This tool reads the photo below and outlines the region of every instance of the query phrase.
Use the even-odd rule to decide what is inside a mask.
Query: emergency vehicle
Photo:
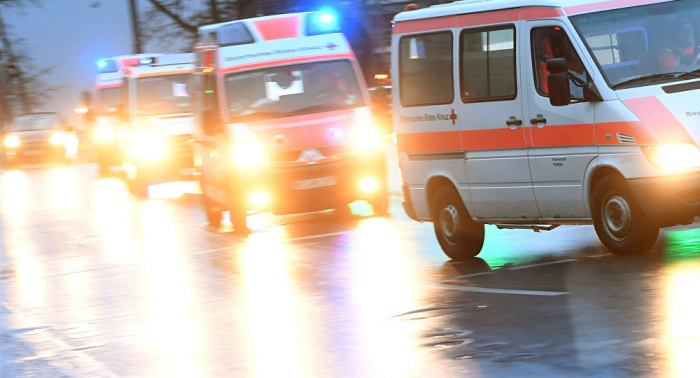
[[[97,61],[97,72],[95,86],[95,104],[82,104],[87,107],[91,107],[90,114],[94,114],[93,136],[92,140],[96,151],[96,156],[99,166],[100,176],[108,175],[112,167],[121,165],[121,159],[118,136],[121,125],[118,115],[119,108],[122,100],[121,88],[123,83],[125,70],[129,67],[140,65],[140,59],[150,59],[161,54],[136,54],[132,55],[124,55]]]
[[[283,214],[309,212],[335,208],[345,210],[354,200],[366,200],[374,209],[375,214],[385,214],[388,206],[385,160],[379,131],[373,125],[368,92],[357,60],[346,38],[339,31],[339,22],[335,15],[325,12],[310,12],[255,18],[201,27],[197,56],[196,158],[201,165],[204,200],[209,222],[216,225],[220,222],[222,210],[229,209],[234,229],[245,230],[246,211],[257,210]]]
[[[577,0],[490,0],[464,1],[403,12],[394,17],[392,46],[393,107],[406,214],[415,220],[433,222],[439,243],[449,258],[460,260],[476,256],[483,247],[485,223],[504,228],[527,228],[541,231],[567,224],[593,224],[603,245],[618,256],[645,252],[656,242],[660,228],[691,223],[700,213],[700,113],[697,100],[700,96],[700,74],[696,47],[682,49],[691,56],[680,56],[675,67],[668,69],[662,51],[680,43],[673,27],[693,23],[700,18],[700,2],[688,0],[591,1]]]
[[[194,167],[191,140],[194,126],[193,103],[194,53],[156,56],[140,58],[140,65],[130,67],[125,70],[124,84],[122,88],[123,107],[120,116],[126,126],[120,140],[122,163],[129,189],[134,195],[142,197],[147,196],[148,185],[172,181],[190,181],[198,172]]]

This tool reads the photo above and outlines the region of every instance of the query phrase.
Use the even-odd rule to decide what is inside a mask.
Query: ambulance
[[[433,222],[437,238],[447,256],[456,260],[470,259],[483,249],[485,224],[511,229],[550,230],[560,225],[593,224],[601,243],[616,256],[646,252],[656,243],[660,228],[692,223],[700,213],[700,67],[698,63],[700,1],[616,0],[485,0],[463,1],[421,9],[414,6],[394,17],[392,48],[393,106],[405,212],[416,221]]]
[[[138,197],[148,196],[148,187],[152,184],[175,181],[192,181],[198,172],[194,167],[191,141],[194,125],[193,81],[194,77],[194,53],[145,57],[141,57],[139,65],[126,68],[122,90],[123,106],[120,110],[120,119],[126,126],[120,138],[120,148],[123,167],[130,192]]]
[[[111,168],[121,166],[121,161],[118,136],[121,125],[118,115],[119,107],[122,100],[121,89],[123,83],[125,70],[129,67],[139,65],[141,57],[150,59],[154,56],[163,54],[135,54],[118,56],[106,59],[102,59],[97,62],[97,69],[94,104],[86,103],[82,105],[91,108],[89,113],[94,115],[94,119],[89,122],[94,123],[92,140],[95,147],[96,159],[99,165],[100,176],[108,176]]]
[[[385,214],[388,207],[385,161],[380,133],[373,124],[368,92],[357,60],[348,42],[340,30],[337,16],[327,12],[310,12],[254,18],[202,27],[197,47],[195,157],[202,170],[201,181],[208,220],[212,224],[219,225],[222,210],[228,209],[235,231],[248,232],[245,224],[247,211],[272,211],[278,214],[302,213],[331,209],[348,210],[348,203],[363,199],[372,205],[375,214]]]

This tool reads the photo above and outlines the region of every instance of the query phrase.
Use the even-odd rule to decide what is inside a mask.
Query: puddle
[[[446,306],[427,308],[412,311],[392,316],[391,319],[410,320],[416,320],[437,317],[455,314],[461,312],[466,309],[481,308],[481,306],[477,305],[460,305],[458,306]]]
[[[424,336],[431,339],[456,338],[462,338],[467,336],[471,334],[472,332],[473,331],[465,330],[460,330],[456,331],[450,331],[427,334],[429,335]]]
[[[472,343],[474,341],[471,339],[458,339],[456,340],[448,340],[437,342],[426,344],[424,346],[429,348],[433,348],[440,349],[449,348],[464,345]]]
[[[500,352],[494,351],[475,351],[477,352],[467,353],[469,354],[460,355],[455,357],[456,360],[467,360],[483,358],[491,357],[500,354]]]
[[[502,363],[513,362],[521,361],[532,358],[536,356],[535,354],[524,353],[522,354],[518,354],[507,356],[494,360],[494,362]]]

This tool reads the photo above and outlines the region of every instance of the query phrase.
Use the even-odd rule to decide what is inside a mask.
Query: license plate
[[[336,178],[332,176],[331,177],[327,177],[312,179],[295,181],[294,185],[294,190],[303,190],[324,187],[336,185]]]
[[[46,153],[46,151],[42,150],[26,150],[25,152],[24,150],[24,155],[30,155],[34,156],[39,155],[45,155]]]

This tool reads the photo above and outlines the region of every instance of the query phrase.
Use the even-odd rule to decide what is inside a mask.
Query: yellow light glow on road
[[[669,285],[669,302],[668,307],[669,315],[669,328],[667,337],[672,346],[672,354],[671,359],[674,364],[668,376],[683,377],[700,377],[700,360],[698,356],[700,352],[700,311],[700,303],[697,299],[697,294],[700,290],[700,265],[694,264],[679,268],[672,272]]]
[[[147,331],[161,363],[158,376],[179,377],[192,377],[203,376],[204,370],[200,364],[204,357],[199,355],[201,347],[192,312],[192,283],[189,277],[185,254],[180,249],[181,241],[172,216],[163,201],[148,200],[141,203],[141,222],[143,234],[143,260],[151,318],[150,327]]]
[[[3,200],[2,204],[4,211],[8,216],[6,221],[13,223],[20,223],[24,220],[29,208],[29,197],[26,174],[21,171],[6,171],[2,177],[2,195]]]
[[[275,236],[267,234],[252,235],[241,255],[243,262],[243,273],[245,285],[245,302],[250,340],[256,374],[257,377],[305,377],[313,374],[304,374],[302,364],[302,329],[305,324],[299,316],[298,310],[297,296],[293,289],[289,269],[289,252]]]
[[[78,180],[74,170],[64,167],[59,168],[55,168],[50,171],[49,183],[50,183],[49,189],[52,205],[55,209],[60,210],[59,217],[66,219],[71,218],[78,211],[78,199],[80,195],[78,188]]]
[[[123,182],[115,178],[108,178],[96,182],[94,189],[95,226],[105,240],[105,250],[109,262],[116,263],[124,263],[133,262],[136,257],[132,230],[129,226],[132,224],[130,196]]]
[[[361,324],[357,325],[361,340],[360,350],[362,350],[367,362],[371,363],[370,371],[382,371],[386,368],[386,374],[401,376],[395,372],[403,372],[408,376],[413,371],[428,371],[421,360],[420,352],[415,346],[415,329],[412,323],[392,319],[393,316],[420,308],[416,287],[420,282],[419,277],[412,277],[410,265],[411,254],[403,250],[398,230],[389,220],[381,218],[363,220],[353,240],[351,250],[347,252],[351,258],[351,282],[347,285],[352,290],[357,316]]]

